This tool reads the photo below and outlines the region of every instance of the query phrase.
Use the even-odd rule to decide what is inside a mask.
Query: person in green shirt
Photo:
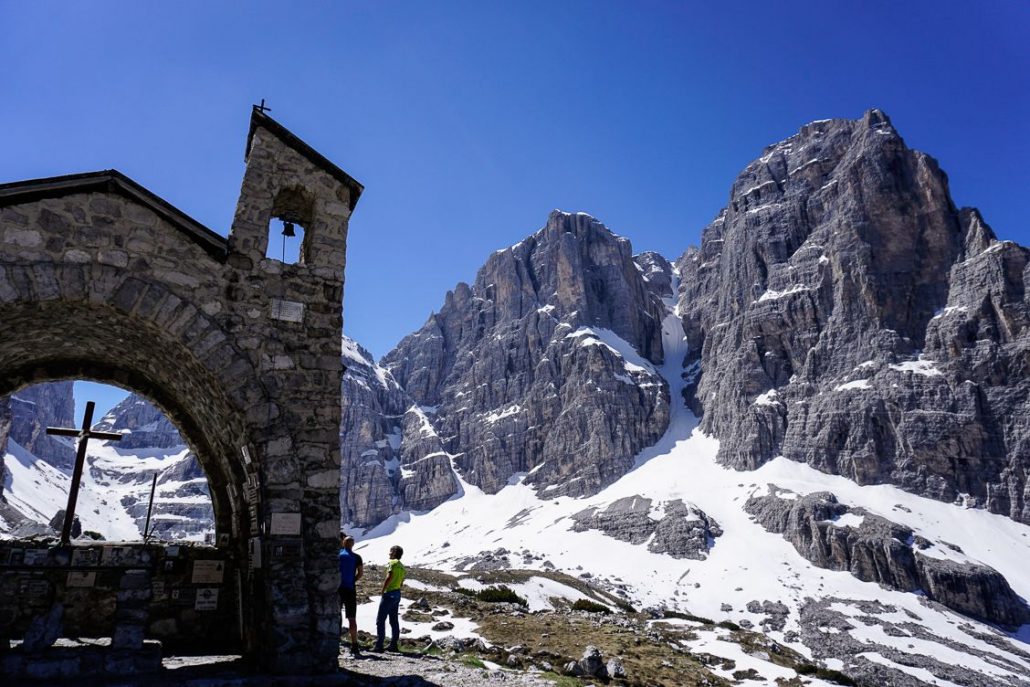
[[[401,595],[400,590],[406,575],[406,570],[400,559],[403,554],[403,549],[396,545],[391,548],[389,553],[390,557],[386,567],[387,574],[382,587],[382,594],[376,621],[377,633],[377,641],[373,651],[382,652],[384,643],[386,618],[390,620],[392,640],[387,650],[395,652],[399,651],[398,642],[400,633],[399,622],[399,606]]]

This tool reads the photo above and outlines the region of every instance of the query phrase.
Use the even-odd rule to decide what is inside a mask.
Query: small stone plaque
[[[166,586],[164,580],[153,580],[152,585],[152,602],[159,602],[164,601],[167,597]]]
[[[299,535],[301,532],[301,513],[273,513],[271,517],[271,535]]]
[[[195,584],[222,584],[224,576],[224,562],[217,560],[197,560],[193,562],[193,568],[191,582]]]
[[[70,588],[77,587],[94,587],[96,580],[96,572],[92,571],[86,572],[72,571],[67,574],[66,586]]]
[[[71,566],[95,566],[100,564],[100,550],[95,548],[86,548],[84,549],[75,549],[72,553]]]
[[[169,594],[170,598],[175,605],[182,606],[193,606],[195,601],[196,594],[194,589],[190,588],[172,588]]]
[[[290,322],[299,323],[303,322],[304,316],[304,303],[277,299],[270,300],[270,317],[273,319]]]
[[[194,609],[198,611],[210,611],[217,610],[219,591],[217,588],[201,588],[196,591]]]
[[[26,549],[24,556],[24,564],[33,566],[40,565],[47,565],[49,554],[49,549]]]
[[[103,565],[108,566],[128,566],[137,564],[137,557],[136,552],[132,547],[124,546],[103,546],[102,561]]]

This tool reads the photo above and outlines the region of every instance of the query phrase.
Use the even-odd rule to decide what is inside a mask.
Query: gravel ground
[[[387,685],[395,687],[494,687],[498,685],[510,685],[520,687],[553,687],[554,682],[529,673],[499,669],[492,670],[467,665],[443,658],[410,653],[399,654],[391,653],[363,653],[357,658],[351,656],[348,650],[341,653],[341,667],[366,681],[355,683],[362,685]]]

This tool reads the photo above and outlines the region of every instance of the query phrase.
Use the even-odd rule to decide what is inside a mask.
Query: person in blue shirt
[[[363,561],[361,556],[352,550],[355,542],[354,538],[341,533],[341,548],[339,554],[339,561],[340,579],[339,594],[344,614],[348,622],[352,653],[356,655],[359,651],[357,636],[356,609],[356,584],[363,574]]]

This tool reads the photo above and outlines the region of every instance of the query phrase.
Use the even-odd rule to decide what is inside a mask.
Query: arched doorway
[[[72,378],[105,381],[142,392],[173,420],[188,440],[209,479],[218,538],[246,565],[241,591],[245,654],[265,669],[277,672],[325,672],[337,669],[339,622],[335,557],[339,524],[339,441],[343,272],[348,218],[363,187],[265,114],[255,109],[248,138],[246,172],[229,240],[204,227],[123,175],[113,171],[0,185],[0,396],[41,381]],[[269,225],[282,189],[300,189],[307,194],[304,242],[297,265],[266,258]]]

